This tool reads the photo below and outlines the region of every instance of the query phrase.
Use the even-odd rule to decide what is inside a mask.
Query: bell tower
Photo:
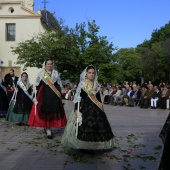
[[[25,7],[33,11],[34,1],[35,0],[23,0],[24,4]]]

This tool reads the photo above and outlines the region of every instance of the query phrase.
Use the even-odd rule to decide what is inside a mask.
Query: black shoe
[[[53,136],[51,135],[47,135],[48,140],[49,139],[53,139]]]
[[[81,152],[85,154],[95,154],[95,151],[94,150],[90,150],[80,149],[80,153]]]
[[[44,127],[44,133],[47,135],[46,129]]]
[[[146,106],[142,108],[147,109],[149,108]]]
[[[17,123],[19,122],[15,123],[16,125],[21,126],[23,124],[21,123]]]

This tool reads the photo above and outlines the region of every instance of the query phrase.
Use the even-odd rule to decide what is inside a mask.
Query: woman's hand
[[[78,112],[79,111],[75,110],[75,115],[77,119],[78,116]]]
[[[38,103],[39,102],[35,99],[37,98],[34,98],[33,101],[36,106]]]

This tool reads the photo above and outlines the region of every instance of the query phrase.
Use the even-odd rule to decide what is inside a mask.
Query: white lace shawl
[[[81,94],[81,89],[85,90],[84,89],[84,87],[86,80],[86,75],[87,69],[89,66],[93,66],[95,68],[93,65],[90,65],[86,67],[80,75],[80,82],[77,88],[74,98],[73,102],[76,103],[81,101],[80,92]],[[94,89],[96,89],[95,94],[99,91],[100,91],[100,95],[101,97],[101,90],[100,90],[101,88],[100,84],[98,83],[97,78],[98,78],[96,68],[95,70],[94,85]]]
[[[59,72],[54,69],[54,63],[53,65],[52,69],[52,73],[51,77],[53,85],[56,81],[57,81],[61,88],[62,88],[62,83],[60,78],[60,74],[58,73]],[[39,85],[39,84],[43,77],[45,72],[46,72],[45,69],[45,60],[42,67],[42,69],[38,74],[38,75],[34,84],[34,87]]]
[[[80,75],[80,83],[81,81],[86,79],[87,68],[90,66],[94,67],[95,68],[94,66],[92,65],[88,65],[83,71]],[[97,74],[97,70],[95,69],[95,74],[94,81],[97,81],[98,77]]]

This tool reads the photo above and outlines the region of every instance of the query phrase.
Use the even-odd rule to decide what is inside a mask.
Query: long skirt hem
[[[114,140],[112,137],[110,140],[106,141],[99,142],[85,141],[79,140],[76,136],[76,117],[74,111],[72,111],[69,118],[67,125],[65,129],[64,134],[61,141],[62,146],[69,148],[77,149],[94,150],[112,149],[114,146]]]
[[[17,113],[17,114],[13,112],[14,105],[12,102],[8,110],[6,118],[6,121],[12,122],[21,123],[27,124],[29,115],[29,113],[22,114],[21,112],[21,114]]]

